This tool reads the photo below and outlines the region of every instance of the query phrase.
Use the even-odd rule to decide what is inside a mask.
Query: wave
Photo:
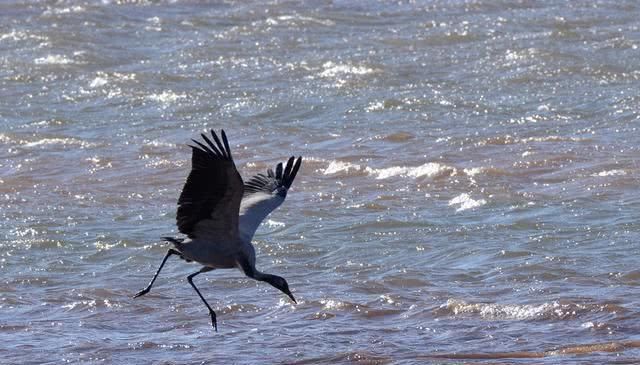
[[[286,224],[283,222],[276,221],[271,219],[269,219],[264,222],[264,224],[267,226],[273,228],[280,228],[285,227]]]
[[[265,22],[268,26],[276,26],[281,23],[295,24],[300,23],[301,25],[312,24],[317,24],[330,27],[335,25],[335,22],[329,19],[322,19],[308,16],[304,16],[297,14],[292,15],[282,15],[275,18],[267,18]]]
[[[179,94],[169,90],[161,93],[155,93],[147,95],[146,99],[151,101],[158,102],[165,105],[174,103],[180,100],[186,99],[188,95],[184,94]]]
[[[539,304],[508,304],[486,303],[469,303],[463,300],[455,299],[449,299],[446,303],[440,306],[438,313],[446,315],[461,316],[478,316],[484,319],[511,320],[545,320],[554,319],[558,320],[571,319],[586,313],[602,312],[613,313],[624,311],[625,309],[613,304],[582,304],[556,301]]]
[[[178,167],[183,167],[187,161],[183,160],[172,160],[160,158],[155,157],[157,158],[148,159],[150,160],[146,164],[145,162],[145,167],[150,168],[157,168]]]
[[[31,39],[37,40],[45,42],[48,41],[48,37],[39,35],[32,34],[24,31],[20,31],[12,30],[11,32],[0,34],[0,42],[7,40],[16,41],[16,42]]]
[[[554,356],[571,355],[581,355],[599,352],[621,352],[627,350],[640,348],[640,341],[628,340],[630,341],[621,341],[602,343],[576,344],[559,347],[541,351],[526,351],[474,353],[458,353],[425,355],[417,357],[423,359],[431,359],[484,360],[513,359],[536,358],[542,358]]]
[[[521,138],[510,135],[506,134],[508,135],[492,137],[484,139],[476,143],[476,146],[499,145],[526,144],[531,143],[558,142],[583,142],[588,140],[584,138],[562,136],[552,135],[548,136],[532,137]]]
[[[108,80],[104,77],[98,76],[92,80],[89,85],[90,88],[97,88],[106,85],[108,82]]]
[[[403,177],[418,178],[425,177],[430,178],[434,178],[454,176],[466,176],[473,180],[473,178],[481,175],[498,176],[507,176],[512,174],[500,168],[489,166],[481,166],[461,168],[437,162],[427,162],[418,166],[395,166],[380,168],[375,168],[351,162],[336,160],[327,161],[321,158],[315,158],[311,157],[306,160],[321,164],[329,163],[324,168],[320,170],[324,175],[332,175],[336,174],[345,176],[371,176],[377,179],[386,179],[397,176]],[[613,172],[609,174],[621,174],[618,172]]]
[[[73,60],[62,55],[47,55],[46,57],[42,57],[34,59],[34,63],[40,65],[65,65],[74,63],[74,61]]]
[[[360,165],[347,162],[337,161],[331,161],[331,163],[324,169],[323,174],[325,175],[329,175],[341,173],[348,173],[354,171],[361,171],[362,169]]]
[[[352,174],[350,173],[366,174],[380,180],[396,176],[417,178],[424,177],[432,178],[442,176],[452,176],[457,174],[457,169],[447,165],[433,162],[429,162],[422,165],[413,167],[403,166],[394,166],[386,168],[382,168],[378,169],[367,166],[363,167],[361,165],[348,162],[336,161],[331,161],[328,166],[324,169],[323,174],[327,175],[336,174]]]
[[[47,16],[58,15],[74,13],[85,12],[86,8],[82,6],[77,5],[63,8],[52,8],[50,7],[42,13],[42,16]]]
[[[618,176],[622,176],[627,175],[627,171],[619,169],[615,169],[613,170],[607,170],[594,174],[592,174],[592,176],[597,177]]]
[[[379,70],[372,68],[364,66],[347,64],[337,64],[331,61],[323,63],[322,68],[323,69],[319,74],[319,76],[327,78],[331,78],[335,77],[339,75],[364,75],[379,72]]]
[[[476,200],[471,198],[469,194],[465,193],[462,193],[449,201],[448,204],[450,206],[459,205],[455,212],[458,212],[479,207],[484,205],[488,202],[484,199],[478,199]]]
[[[364,351],[354,351],[352,352],[341,352],[333,354],[330,354],[319,357],[310,357],[305,359],[295,360],[288,360],[284,362],[284,364],[291,365],[307,365],[311,364],[315,365],[332,364],[375,364],[384,365],[393,363],[392,359],[388,357],[370,352]]]
[[[458,172],[454,167],[434,162],[430,162],[416,167],[408,167],[404,166],[378,169],[373,169],[368,167],[365,169],[369,174],[374,176],[378,179],[384,179],[398,175],[403,176],[416,178],[423,177],[429,177],[431,178],[441,176],[449,176],[454,175]]]
[[[28,142],[22,141],[25,147],[34,147],[44,145],[64,145],[62,146],[71,145],[76,145],[82,148],[94,147],[97,146],[96,144],[84,141],[79,139],[67,137],[68,138],[44,138],[36,141]]]

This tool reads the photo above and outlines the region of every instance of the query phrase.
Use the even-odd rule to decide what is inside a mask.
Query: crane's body
[[[210,312],[213,327],[217,330],[216,315],[191,279],[198,274],[216,269],[228,269],[237,268],[250,278],[267,282],[289,296],[295,302],[285,279],[279,276],[263,273],[256,269],[255,250],[251,242],[252,238],[260,224],[271,212],[284,202],[287,193],[301,165],[301,158],[290,157],[285,168],[281,162],[276,167],[276,171],[269,169],[267,175],[259,174],[252,177],[248,182],[244,183],[233,161],[225,132],[221,131],[222,142],[212,129],[211,134],[215,144],[204,134],[201,135],[206,144],[193,140],[198,146],[192,146],[192,168],[178,201],[178,207],[176,219],[179,231],[188,238],[163,237],[174,246],[168,250],[160,266],[147,287],[136,294],[134,299],[149,292],[166,261],[172,255],[176,255],[189,262],[193,261],[203,265],[200,270],[188,276],[188,281],[195,290]]]
[[[214,240],[200,239],[188,239],[178,245],[174,244],[175,249],[179,252],[181,257],[187,261],[194,261],[202,265],[215,269],[222,269],[241,268],[238,263],[238,258],[243,257],[252,257],[255,264],[255,253],[252,245],[241,241],[218,239]],[[215,249],[210,248],[215,245]]]

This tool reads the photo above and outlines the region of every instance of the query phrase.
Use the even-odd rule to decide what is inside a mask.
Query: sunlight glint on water
[[[132,1],[22,3],[10,0],[0,10],[0,206],[1,221],[0,356],[6,363],[262,363],[411,363],[486,360],[505,363],[534,357],[537,363],[577,363],[638,362],[639,254],[639,108],[638,5],[634,2],[539,2],[496,5],[494,1],[405,3],[338,2],[324,3],[237,2],[214,4]],[[198,277],[200,289],[218,313],[219,333],[212,333],[207,311],[184,279],[199,268],[171,258],[149,295],[133,300],[131,296],[146,285],[167,249],[158,237],[175,234],[176,201],[190,165],[189,139],[210,128],[226,129],[236,161],[246,178],[294,155],[304,155],[304,164],[285,203],[265,221],[255,238],[259,268],[286,277],[298,302],[295,306],[272,287],[246,278],[238,271],[216,271]]]

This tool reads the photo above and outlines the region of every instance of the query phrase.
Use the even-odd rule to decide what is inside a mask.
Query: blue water
[[[32,2],[10,1],[0,4],[0,323],[0,357],[3,363],[239,363],[333,364],[494,363],[640,363],[639,296],[640,141],[640,60],[639,6],[633,1],[534,2],[510,3],[479,1],[282,3],[230,2],[209,5],[175,1]],[[160,236],[176,235],[175,204],[190,167],[189,139],[210,128],[226,129],[238,168],[246,179],[296,154],[304,157],[303,166],[285,203],[267,219],[255,237],[259,268],[286,278],[299,304],[294,304],[272,287],[244,277],[238,270],[221,270],[197,276],[196,283],[218,314],[219,333],[212,332],[207,311],[185,279],[200,267],[170,258],[151,293],[134,301],[131,297],[148,283],[167,249]]]

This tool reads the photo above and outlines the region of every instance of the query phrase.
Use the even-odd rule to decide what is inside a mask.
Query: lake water
[[[294,2],[231,1],[205,5],[178,1],[10,1],[0,4],[0,354],[0,362],[9,364],[112,363],[116,364],[257,363],[303,364],[624,363],[640,363],[640,129],[640,5],[634,1],[560,1]],[[267,219],[255,237],[259,269],[286,277],[299,304],[295,305],[269,285],[249,279],[234,269],[201,274],[195,281],[218,314],[219,333],[212,332],[207,310],[185,279],[200,267],[171,257],[149,295],[131,299],[152,277],[167,248],[158,237],[175,234],[176,201],[190,167],[189,139],[210,128],[225,128],[239,169],[245,178],[298,154],[305,160],[286,202]]]

